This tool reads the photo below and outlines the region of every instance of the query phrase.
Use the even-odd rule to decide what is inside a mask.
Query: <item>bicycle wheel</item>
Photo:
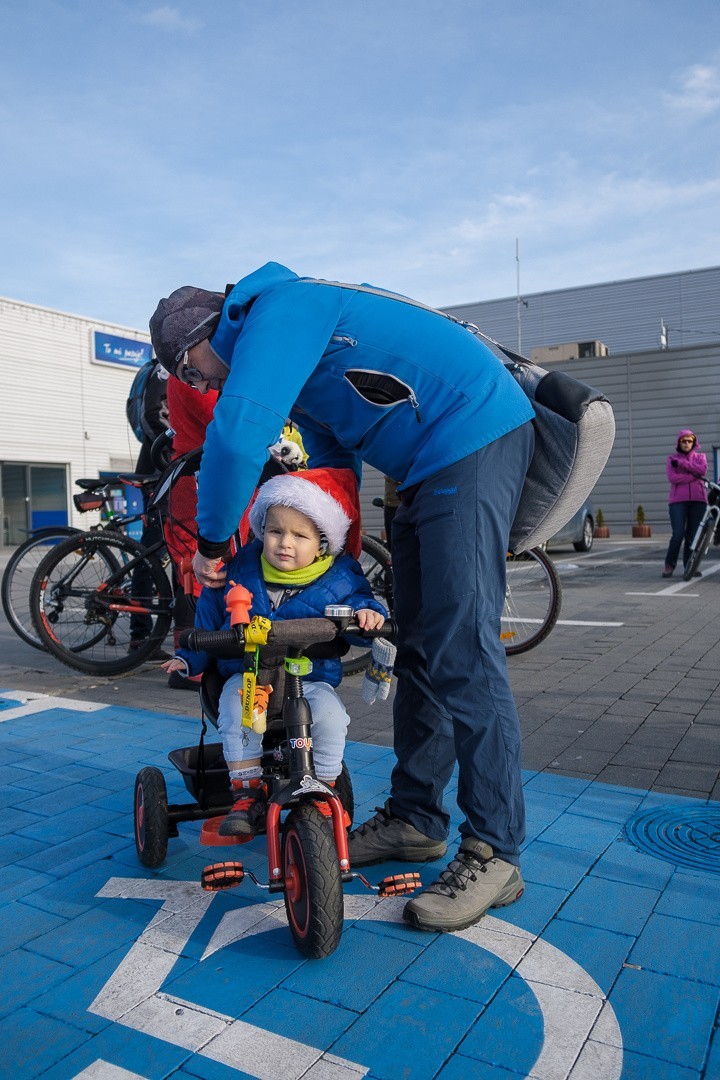
[[[391,617],[393,613],[393,592],[392,571],[390,551],[383,542],[374,536],[362,535],[362,552],[359,560],[366,578],[370,584],[375,598],[385,605]],[[342,660],[342,671],[345,676],[365,670],[372,648],[353,635],[347,635],[347,639],[351,642],[350,650]]]
[[[701,524],[693,542],[693,547],[687,565],[684,570],[683,577],[684,582],[690,581],[697,571],[712,541],[714,530],[714,522],[711,516]]]
[[[52,548],[78,531],[69,527],[58,527],[29,537],[12,553],[4,571],[0,588],[0,597],[5,615],[13,631],[27,644],[40,650],[46,649],[36,632],[30,610],[30,590],[32,579],[40,562]]]
[[[140,545],[124,537],[83,533],[60,544],[42,560],[33,579],[30,597],[31,612],[38,635],[50,653],[68,666],[84,673],[111,676],[134,669],[150,658],[164,640],[170,627],[173,597],[169,581],[160,561]],[[147,631],[141,643],[130,651],[132,616],[141,617],[147,622]],[[135,571],[139,566],[147,583],[140,596],[133,589]],[[116,568],[108,566],[112,559]]]
[[[282,854],[282,867],[285,884],[284,899],[290,929],[296,946],[303,956],[310,958],[323,958],[332,954],[339,943],[342,932],[344,912],[341,873],[332,833],[324,816],[313,805],[302,805],[289,814],[283,827]]]
[[[501,635],[507,655],[517,655],[535,647],[547,637],[557,621],[560,610],[562,593],[559,577],[553,563],[541,549],[535,548],[518,555],[508,554],[506,567],[507,577],[505,603],[501,621]]]

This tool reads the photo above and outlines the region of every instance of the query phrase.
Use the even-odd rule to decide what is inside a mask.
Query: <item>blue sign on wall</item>
[[[92,358],[94,362],[134,368],[138,368],[151,359],[152,347],[150,343],[134,339],[117,336],[98,331],[93,331],[93,347]]]

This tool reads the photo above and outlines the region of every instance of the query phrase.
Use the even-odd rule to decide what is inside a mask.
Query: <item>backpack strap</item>
[[[509,349],[488,335],[482,332],[475,324],[457,318],[449,313],[425,304],[403,295],[364,284],[349,284],[331,280],[304,277],[299,279],[304,282],[346,289],[370,294],[397,301],[438,315],[460,326],[499,349],[513,364],[525,365],[529,367],[536,367],[535,363],[529,359]]]

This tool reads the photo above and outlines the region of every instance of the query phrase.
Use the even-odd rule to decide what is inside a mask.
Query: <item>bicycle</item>
[[[82,489],[73,495],[73,503],[80,514],[100,510],[104,520],[84,531],[74,526],[55,526],[32,530],[27,538],[12,553],[5,568],[0,585],[0,598],[5,615],[12,630],[18,637],[32,647],[46,652],[46,647],[36,631],[30,608],[30,591],[32,580],[41,561],[56,544],[85,531],[93,532],[124,533],[129,525],[141,519],[141,515],[118,515],[113,506],[113,491],[120,485],[150,490],[167,464],[165,457],[173,435],[172,429],[167,429],[153,444],[151,459],[156,472],[152,474],[122,473],[89,479],[77,479],[74,484]]]
[[[244,589],[247,605],[231,629],[215,631],[192,630],[182,633],[182,645],[216,655],[245,657],[245,671],[256,673],[258,683],[273,685],[268,708],[268,724],[263,743],[263,778],[269,789],[266,822],[269,882],[263,883],[239,861],[220,861],[203,868],[200,885],[207,891],[226,890],[240,885],[245,877],[270,893],[282,892],[289,926],[295,945],[305,958],[329,957],[339,944],[343,926],[343,884],[356,879],[381,896],[405,895],[420,885],[418,873],[395,874],[374,886],[350,868],[344,810],[352,817],[352,783],[345,764],[334,789],[326,785],[315,776],[312,745],[312,714],[301,684],[312,664],[302,652],[331,641],[352,627],[353,609],[342,605],[326,608],[325,617],[271,622],[250,616],[251,595]],[[242,843],[253,837],[223,837],[217,829],[232,805],[229,775],[220,744],[204,745],[205,718],[217,726],[217,708],[222,682],[215,668],[204,674],[200,695],[204,720],[198,746],[173,751],[168,755],[196,802],[169,806],[164,776],[158,768],[146,767],[137,774],[134,803],[134,831],[137,855],[142,865],[155,870],[166,858],[168,838],[178,836],[177,823],[202,819],[201,844],[217,847]],[[392,636],[396,628],[389,619],[379,630],[367,632],[367,637]],[[331,819],[322,814],[317,803],[329,806]],[[277,662],[279,647],[284,658]]]
[[[695,576],[703,559],[707,553],[711,543],[720,544],[720,486],[710,480],[702,480],[708,491],[708,501],[706,509],[699,524],[692,542],[690,555],[683,573],[683,580],[687,582]]]
[[[508,656],[519,655],[539,645],[549,634],[559,619],[562,600],[562,588],[558,572],[552,560],[542,548],[535,548],[518,555],[507,553],[505,602],[501,618],[501,638]],[[390,614],[394,613],[391,551],[386,542],[375,536],[362,534],[363,554],[360,561],[365,573],[373,588],[374,595],[385,604]],[[363,670],[366,666],[371,653],[367,646],[357,645],[343,663],[343,674],[351,674]],[[385,501],[377,496],[372,504],[382,508]]]
[[[168,559],[163,538],[146,547],[115,531],[78,532],[56,545],[39,563],[31,584],[29,605],[36,633],[49,652],[66,665],[85,674],[112,676],[128,672],[151,658],[164,641],[172,621],[174,594],[166,570]],[[164,501],[172,485],[182,476],[196,471],[201,451],[193,451],[175,460],[160,477],[143,478],[143,482],[151,492],[145,516],[158,515],[162,519]],[[140,617],[147,623],[143,639],[131,649],[132,633],[131,620]],[[144,515],[121,519],[126,524]],[[138,592],[138,582],[142,576],[144,584]]]
[[[0,585],[0,597],[4,613],[11,628],[18,637],[33,648],[46,651],[46,647],[36,632],[30,609],[30,586],[39,564],[49,551],[59,543],[85,531],[73,526],[56,526],[34,530],[12,553],[5,568]],[[139,519],[138,515],[115,515],[112,509],[112,490],[119,484],[138,486],[148,478],[139,474],[118,474],[100,479],[81,479],[74,482],[84,490],[73,495],[74,504],[81,514],[100,509],[106,517],[105,521],[90,527],[89,532],[122,532],[127,525]]]

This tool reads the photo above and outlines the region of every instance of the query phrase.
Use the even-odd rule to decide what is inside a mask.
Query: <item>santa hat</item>
[[[249,511],[249,522],[255,537],[263,538],[267,512],[271,506],[278,505],[290,507],[302,513],[311,520],[327,543],[327,552],[332,555],[339,555],[344,549],[357,558],[360,553],[360,517],[359,496],[356,478],[353,470],[326,468],[284,474],[271,478],[260,487]]]

